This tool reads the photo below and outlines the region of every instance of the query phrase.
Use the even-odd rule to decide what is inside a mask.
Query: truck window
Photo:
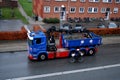
[[[40,44],[41,42],[41,38],[36,38],[36,44]]]

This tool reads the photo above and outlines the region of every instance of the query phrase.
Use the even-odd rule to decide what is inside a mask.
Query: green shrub
[[[58,18],[45,18],[44,17],[43,22],[48,23],[59,23],[60,22]]]

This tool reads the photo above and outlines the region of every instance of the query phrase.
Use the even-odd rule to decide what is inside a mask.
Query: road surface
[[[33,80],[70,80],[119,80],[120,78],[119,73],[120,75],[120,44],[113,44],[109,45],[104,45],[100,46],[98,53],[94,56],[86,56],[84,62],[80,63],[70,63],[68,62],[68,58],[64,59],[59,59],[49,60],[41,62],[35,61],[32,62],[28,60],[27,55],[27,51],[10,53],[0,53],[0,80],[11,80],[16,79],[20,80],[24,79]]]

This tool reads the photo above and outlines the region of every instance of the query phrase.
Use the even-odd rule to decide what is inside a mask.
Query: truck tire
[[[40,54],[38,59],[41,61],[43,61],[47,59],[47,56],[44,54]]]
[[[83,57],[79,57],[78,59],[78,63],[79,61],[80,63],[84,61]]]
[[[92,56],[95,55],[95,49],[89,49],[88,51],[88,55]]]
[[[69,62],[71,63],[75,63],[77,61],[72,57],[70,57]]]

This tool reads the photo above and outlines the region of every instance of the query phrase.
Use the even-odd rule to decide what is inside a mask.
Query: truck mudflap
[[[48,52],[48,59],[61,58],[65,58],[69,56],[69,50],[63,48],[59,48],[59,50],[58,48],[56,52]]]

